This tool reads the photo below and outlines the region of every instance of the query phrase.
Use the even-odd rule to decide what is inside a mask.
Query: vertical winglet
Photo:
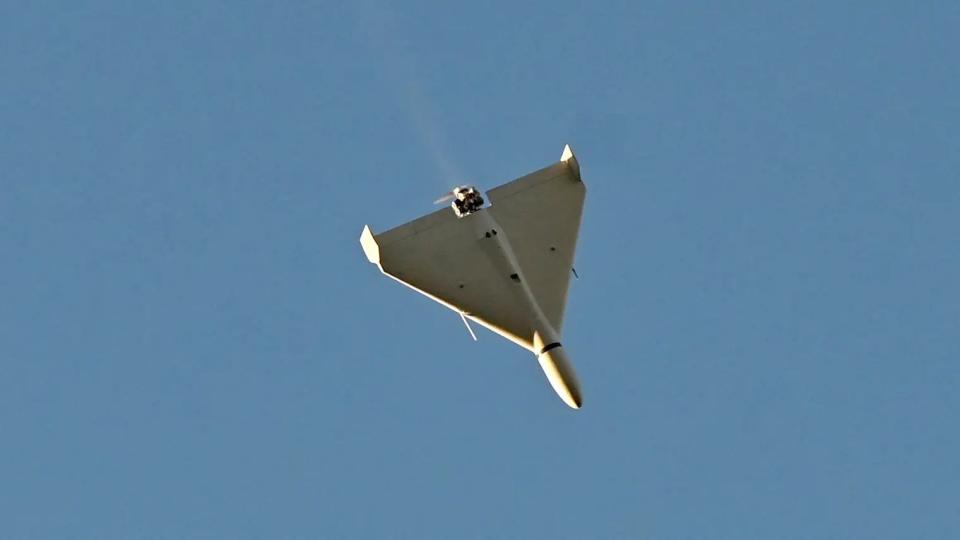
[[[568,165],[574,173],[578,181],[581,181],[580,169],[578,161],[569,144],[566,144],[564,148],[560,161]]]
[[[380,260],[379,247],[373,234],[369,227],[365,225],[360,238],[360,243],[369,261],[380,266]]]

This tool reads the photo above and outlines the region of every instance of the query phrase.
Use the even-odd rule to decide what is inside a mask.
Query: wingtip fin
[[[380,262],[380,257],[379,246],[373,234],[368,225],[365,225],[360,238],[360,242],[365,254],[370,262],[379,266]]]
[[[560,161],[568,165],[575,174],[578,181],[581,180],[579,163],[569,144],[565,144],[560,160]]]

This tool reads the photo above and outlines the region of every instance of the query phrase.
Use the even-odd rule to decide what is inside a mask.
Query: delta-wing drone
[[[376,235],[365,225],[360,241],[367,258],[389,276],[458,313],[473,336],[468,319],[510,340],[535,354],[550,384],[563,401],[572,408],[581,408],[582,397],[574,369],[560,341],[565,307],[586,190],[581,178],[579,163],[568,145],[564,149],[560,161],[488,191],[488,206],[477,189],[471,186],[461,186],[452,191],[452,210],[445,208]]]

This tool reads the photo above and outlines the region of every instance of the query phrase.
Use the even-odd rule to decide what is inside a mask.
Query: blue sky
[[[452,5],[442,3],[203,2],[153,6],[113,2],[7,2],[0,6],[0,526],[3,538],[540,538],[950,538],[960,533],[959,454],[960,218],[959,10],[955,3],[711,3],[643,2]],[[552,393],[532,356],[483,330],[473,344],[456,315],[382,277],[365,259],[356,239],[366,222],[379,232],[432,210],[431,201],[454,184],[469,182],[487,189],[558,159],[564,143],[574,145],[589,192],[563,339],[583,382],[585,408],[572,412]]]

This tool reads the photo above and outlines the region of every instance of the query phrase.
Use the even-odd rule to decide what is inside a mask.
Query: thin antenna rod
[[[468,322],[468,321],[463,312],[460,312],[461,319],[462,319],[469,333],[473,339],[474,341],[478,341],[477,337],[476,336]]]

